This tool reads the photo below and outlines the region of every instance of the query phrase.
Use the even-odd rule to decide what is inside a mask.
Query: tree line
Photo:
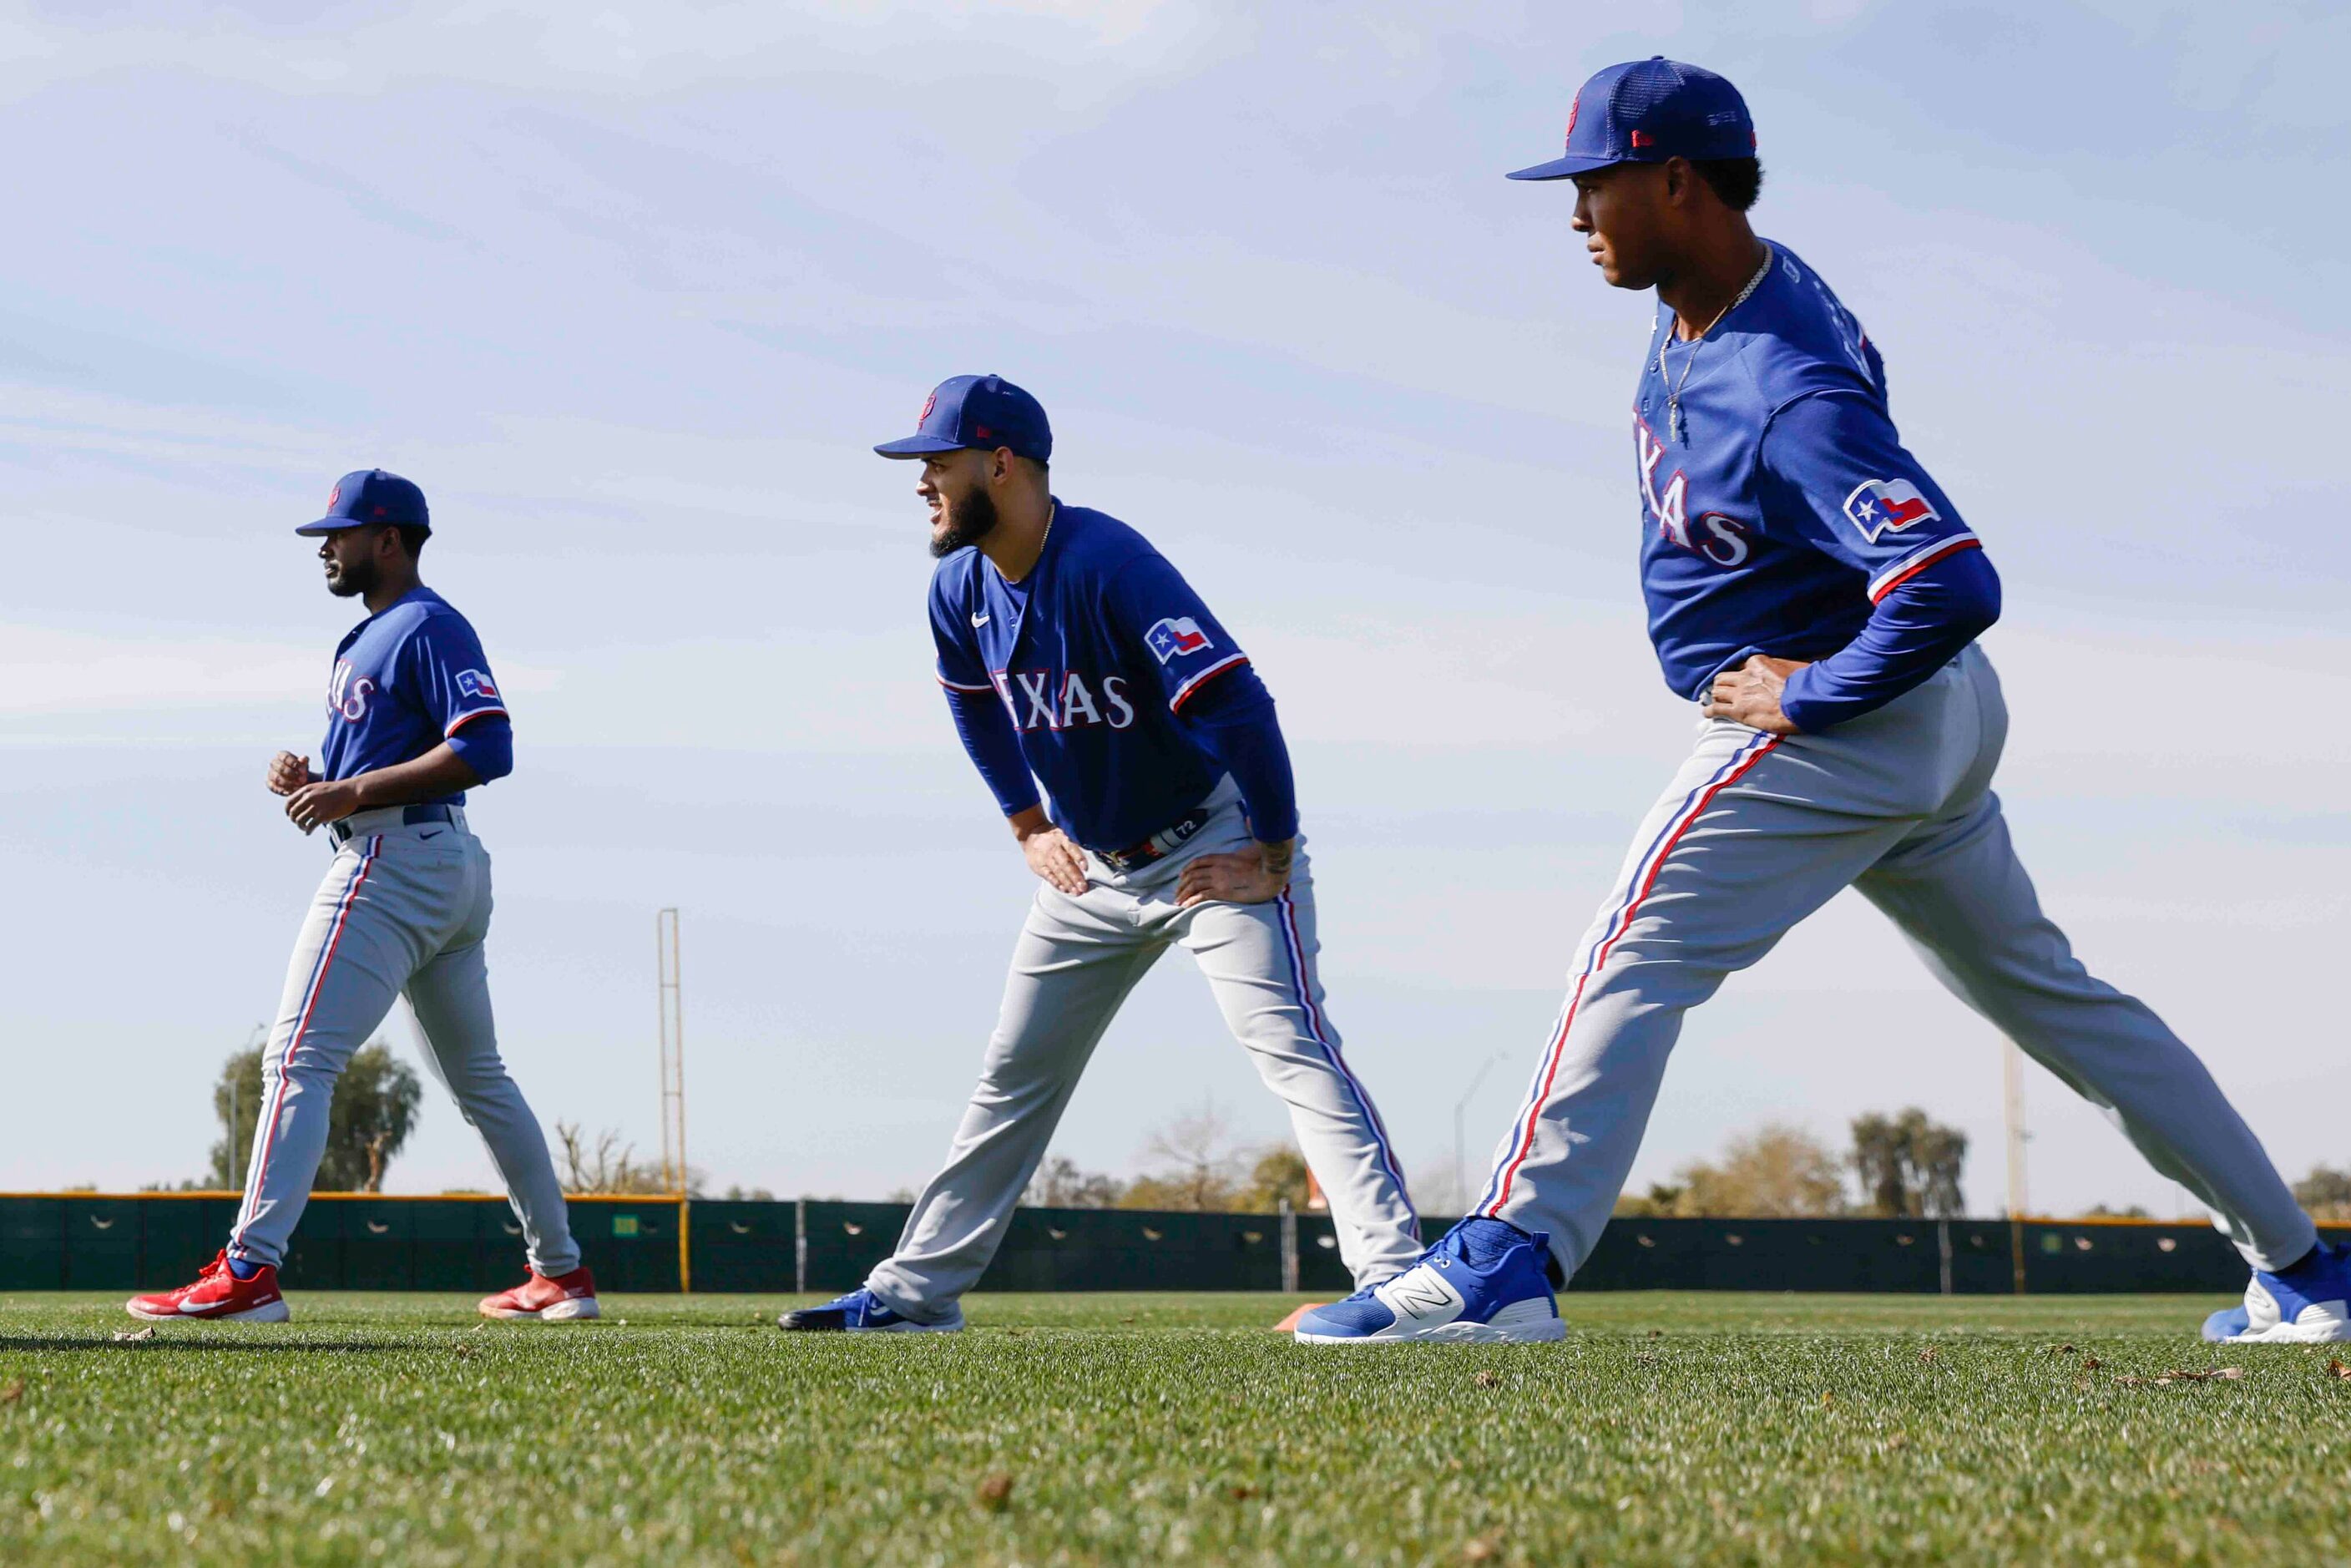
[[[1853,1150],[1843,1155],[1801,1129],[1773,1124],[1731,1142],[1719,1160],[1693,1162],[1644,1196],[1626,1195],[1616,1206],[1618,1214],[1680,1217],[1955,1216],[1965,1211],[1961,1178],[1969,1139],[1914,1107],[1892,1115],[1868,1114],[1853,1123]],[[1081,1169],[1067,1156],[1049,1157],[1025,1192],[1023,1202],[1032,1207],[1238,1212],[1272,1211],[1286,1198],[1294,1208],[1307,1208],[1310,1188],[1304,1160],[1287,1142],[1251,1149],[1237,1145],[1225,1117],[1211,1104],[1178,1117],[1152,1134],[1144,1150],[1146,1174],[1126,1180]],[[1857,1203],[1847,1191],[1846,1173],[1855,1175],[1862,1196]]]
[[[1967,1212],[1962,1180],[1970,1141],[1965,1132],[1937,1122],[1918,1107],[1889,1114],[1871,1112],[1851,1122],[1849,1148],[1842,1154],[1808,1131],[1775,1122],[1732,1139],[1719,1158],[1687,1163],[1667,1183],[1653,1185],[1645,1196],[1626,1194],[1615,1205],[1618,1215],[1705,1218],[1808,1218],[1849,1216],[1888,1218],[1958,1218]]]
[[[1870,1113],[1853,1120],[1843,1152],[1802,1128],[1772,1122],[1730,1140],[1718,1157],[1687,1163],[1668,1181],[1619,1198],[1614,1212],[1628,1216],[1725,1218],[1957,1218],[1967,1212],[1961,1181],[1970,1144],[1967,1134],[1912,1106],[1893,1113]],[[1142,1151],[1144,1173],[1126,1179],[1081,1169],[1067,1156],[1053,1155],[1041,1166],[1021,1200],[1031,1207],[1272,1213],[1286,1200],[1296,1210],[1309,1207],[1311,1187],[1304,1160],[1289,1142],[1244,1145],[1219,1108],[1209,1102],[1152,1132]],[[323,1191],[381,1192],[391,1163],[408,1144],[419,1121],[423,1093],[416,1072],[380,1039],[357,1051],[336,1085],[318,1187]],[[251,1044],[229,1055],[211,1095],[220,1139],[211,1146],[206,1176],[180,1184],[181,1189],[242,1187],[263,1096],[262,1049]],[[672,1189],[664,1171],[612,1130],[588,1134],[580,1124],[558,1120],[554,1141],[567,1192],[659,1194]],[[2293,1186],[2296,1198],[2322,1223],[2351,1224],[2351,1171],[2321,1164]],[[770,1199],[768,1189],[736,1186],[724,1192],[727,1198]],[[706,1196],[705,1173],[687,1171],[688,1196]],[[2143,1208],[2111,1209],[2101,1204],[2090,1213],[2147,1218]]]
[[[1843,1150],[1802,1128],[1774,1122],[1731,1139],[1717,1157],[1688,1162],[1668,1181],[1619,1197],[1617,1215],[1669,1218],[1960,1218],[1968,1212],[1963,1180],[1970,1140],[1916,1106],[1854,1118]],[[1236,1142],[1223,1115],[1211,1104],[1177,1118],[1151,1135],[1144,1149],[1144,1175],[1126,1179],[1082,1169],[1068,1156],[1053,1155],[1041,1166],[1021,1200],[1031,1207],[1238,1212],[1271,1212],[1286,1197],[1294,1208],[1306,1209],[1310,1186],[1303,1160],[1287,1143],[1249,1148]],[[2351,1173],[2319,1166],[2293,1187],[2298,1199],[2321,1223],[2351,1223]],[[2148,1218],[2140,1207],[2115,1209],[2102,1204],[2088,1211],[2094,1215]],[[911,1201],[914,1193],[902,1189],[892,1200]]]
[[[1304,1157],[1286,1141],[1252,1147],[1237,1145],[1225,1115],[1212,1103],[1177,1117],[1150,1135],[1143,1154],[1151,1169],[1129,1180],[1082,1171],[1067,1156],[1054,1155],[1043,1162],[1022,1197],[1024,1206],[1071,1208],[1120,1208],[1191,1212],[1275,1212],[1286,1200],[1294,1210],[1310,1207],[1311,1185]]]

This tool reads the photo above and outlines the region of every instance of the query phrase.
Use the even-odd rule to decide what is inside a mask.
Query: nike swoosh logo
[[[433,838],[439,836],[441,830],[436,830],[431,832],[419,833],[420,841],[428,841]]]
[[[973,614],[970,618],[972,626],[976,629],[982,627],[988,623],[990,616],[987,614]]]

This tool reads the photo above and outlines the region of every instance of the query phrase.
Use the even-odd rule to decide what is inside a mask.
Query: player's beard
[[[380,574],[374,560],[363,559],[340,565],[335,572],[328,576],[327,584],[332,595],[342,598],[358,597],[371,592],[377,585]]]
[[[962,498],[947,498],[945,502],[945,531],[934,537],[929,549],[935,558],[942,559],[964,548],[977,544],[995,528],[999,519],[991,496],[983,488],[975,487]]]

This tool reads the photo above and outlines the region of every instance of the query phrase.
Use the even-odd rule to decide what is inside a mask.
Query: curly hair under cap
[[[1758,159],[1745,158],[1693,161],[1692,166],[1723,203],[1734,211],[1746,212],[1756,204],[1762,183],[1762,168]]]

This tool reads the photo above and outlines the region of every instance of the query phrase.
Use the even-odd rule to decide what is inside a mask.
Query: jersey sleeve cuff
[[[954,692],[977,694],[994,693],[995,687],[990,684],[970,685],[951,680],[943,674],[936,677],[942,687]]]
[[[1971,532],[1965,532],[1929,543],[1900,559],[1871,580],[1866,595],[1874,605],[1906,581],[1938,560],[1963,550],[1981,548],[1980,539]]]
[[[1181,683],[1170,697],[1169,706],[1171,712],[1180,712],[1185,702],[1201,686],[1214,676],[1231,667],[1249,663],[1246,653],[1235,653],[1197,672]]]
[[[472,710],[455,716],[445,726],[444,733],[444,739],[453,737],[463,728],[475,720],[486,717],[495,716],[511,719],[503,707],[490,707]]]

